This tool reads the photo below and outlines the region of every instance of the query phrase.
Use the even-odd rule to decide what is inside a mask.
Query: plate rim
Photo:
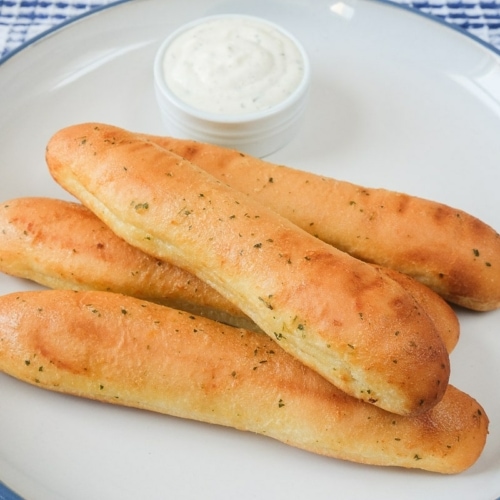
[[[56,32],[67,27],[67,26],[80,21],[85,18],[99,13],[103,11],[126,3],[130,3],[133,0],[118,0],[96,7],[91,10],[67,19],[29,39],[0,58],[0,67],[7,61],[30,46],[37,43]],[[436,15],[425,12],[417,8],[391,0],[368,0],[392,7],[401,9],[441,25],[452,30],[482,46],[496,55],[500,56],[500,49],[463,28],[457,25],[448,22]]]
[[[22,500],[22,497],[21,497],[11,489],[0,479],[0,500]]]

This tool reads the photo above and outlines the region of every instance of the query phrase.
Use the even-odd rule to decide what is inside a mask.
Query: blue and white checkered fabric
[[[0,58],[27,41],[60,23],[99,7],[113,3],[116,0],[71,0],[61,1],[39,0],[0,0]],[[407,5],[428,14],[436,16],[447,22],[463,29],[500,49],[500,0],[393,0],[396,2]]]
[[[44,0],[0,0],[0,57],[4,56],[9,52],[32,38],[57,25],[76,16],[83,14],[93,9],[112,3],[114,0],[81,1],[77,0],[56,1]]]
[[[500,0],[416,0],[412,1],[408,0],[393,0],[399,3],[407,5],[421,11],[421,12],[435,16],[447,22],[465,30],[488,43],[500,49]]]

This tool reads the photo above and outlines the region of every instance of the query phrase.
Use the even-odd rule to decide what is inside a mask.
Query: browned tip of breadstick
[[[161,146],[194,162],[220,180],[248,194],[321,239],[365,261],[379,264],[412,276],[433,289],[448,301],[474,310],[485,311],[500,308],[500,235],[486,223],[463,211],[438,202],[383,189],[374,189],[275,164],[219,146],[174,138],[142,135]]]
[[[448,354],[434,324],[411,295],[397,283],[376,269],[317,239],[254,200],[222,183],[192,163],[120,128],[94,123],[69,127],[54,135],[47,147],[47,161],[53,178],[99,216],[113,231],[131,244],[156,257],[182,267],[209,284],[248,315],[260,328],[291,354],[352,396],[398,414],[413,415],[426,411],[440,400],[446,389],[450,370]]]
[[[0,370],[38,387],[89,398],[232,427],[265,435],[315,453],[366,464],[415,468],[449,474],[459,473],[474,464],[484,447],[488,430],[488,419],[483,409],[474,399],[449,385],[442,400],[429,411],[414,417],[404,417],[392,414],[346,395],[282,350],[276,342],[264,335],[234,328],[130,297],[104,292],[43,291],[16,293],[0,297]]]
[[[51,288],[82,290],[100,290],[117,292],[156,302],[205,316],[228,324],[253,330],[257,329],[256,325],[235,306],[210,287],[191,274],[177,267],[152,257],[133,247],[117,236],[87,208],[79,204],[51,198],[26,197],[5,201],[0,206],[0,271],[23,278],[29,279]],[[403,274],[378,266],[380,270],[399,282],[416,300],[435,323],[449,353],[456,346],[459,336],[459,324],[456,314],[444,300],[427,287]]]

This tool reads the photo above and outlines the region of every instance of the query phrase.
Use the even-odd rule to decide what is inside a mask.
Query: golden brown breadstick
[[[449,378],[448,353],[433,323],[410,294],[378,270],[319,240],[245,195],[230,188],[188,161],[150,142],[139,140],[135,135],[120,128],[97,124],[84,124],[66,128],[54,135],[47,146],[46,157],[53,178],[92,210],[118,235],[145,252],[184,268],[213,287],[250,317],[265,333],[278,340],[283,348],[349,394],[398,414],[410,415],[420,413],[435,405],[444,394]]]
[[[234,328],[131,297],[103,292],[39,291],[16,293],[0,297],[0,370],[38,387],[89,398],[232,427],[265,435],[294,446],[320,454],[361,463],[422,469],[450,474],[463,471],[476,461],[484,448],[489,419],[477,401],[449,385],[441,402],[427,412],[415,417],[400,417],[348,396],[286,353],[273,341],[264,335]]]
[[[133,247],[117,236],[88,209],[80,204],[50,198],[28,197],[9,200],[0,205],[0,271],[19,277],[29,279],[51,288],[81,290],[101,290],[121,293],[167,305],[236,326],[254,330],[261,330],[237,308],[213,289],[193,275],[177,267],[154,258]],[[456,347],[460,331],[458,319],[452,308],[440,297],[427,287],[405,275],[392,270],[379,268],[397,281],[415,298],[436,325],[449,353]]]
[[[362,260],[379,264],[412,276],[433,289],[450,302],[479,311],[491,310],[500,307],[500,237],[493,228],[461,210],[428,200],[383,189],[373,189],[277,165],[218,146],[171,138],[141,135],[188,159],[229,185],[250,195],[317,237]]]
[[[0,271],[19,277],[29,279],[53,289],[94,290],[113,291],[160,303],[208,317],[212,319],[248,329],[259,328],[234,305],[196,277],[177,267],[148,255],[127,243],[116,235],[88,209],[79,204],[48,198],[35,197],[8,200],[0,205]]]

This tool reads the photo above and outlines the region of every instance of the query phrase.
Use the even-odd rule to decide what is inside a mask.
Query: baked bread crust
[[[412,418],[395,415],[346,395],[282,350],[277,343],[264,335],[227,326],[162,306],[126,296],[105,292],[39,291],[14,293],[0,297],[0,371],[42,388],[120,405],[125,405],[259,433],[314,453],[367,464],[416,468],[448,474],[459,473],[472,465],[482,452],[487,437],[488,419],[483,409],[475,400],[450,385],[441,401],[433,409]]]
[[[427,411],[442,398],[449,380],[449,358],[444,345],[433,323],[412,297],[398,284],[376,269],[317,239],[247,196],[228,187],[190,162],[121,128],[91,123],[72,126],[58,132],[50,139],[46,153],[47,162],[54,179],[87,206],[117,234],[131,244],[160,259],[167,260],[199,277],[236,305],[270,336],[277,339],[283,348],[347,393],[397,414],[410,415]]]
[[[59,289],[111,291],[133,296],[197,314],[234,326],[260,331],[258,327],[236,307],[212,288],[191,274],[177,267],[152,257],[133,247],[117,236],[89,210],[81,204],[50,198],[27,197],[8,200],[0,206],[0,271],[22,278],[29,279],[50,288]],[[382,272],[401,284],[416,300],[435,324],[449,353],[453,350],[459,339],[460,327],[457,316],[451,307],[440,297],[427,287],[407,276],[392,270],[379,268]]]
[[[464,211],[440,203],[393,191],[365,187],[274,164],[218,146],[173,138],[142,135],[146,139],[151,140],[165,148],[188,159],[232,187],[248,194],[312,234],[338,248],[362,260],[398,270],[415,278],[433,289],[448,301],[473,310],[484,311],[500,308],[500,236],[493,228]]]
[[[196,277],[177,267],[153,257],[128,244],[116,235],[99,219],[83,205],[56,199],[37,197],[10,199],[0,206],[0,271],[22,278],[28,279],[53,289],[100,290],[126,294],[204,316],[235,326],[255,330],[259,328],[233,304]]]

